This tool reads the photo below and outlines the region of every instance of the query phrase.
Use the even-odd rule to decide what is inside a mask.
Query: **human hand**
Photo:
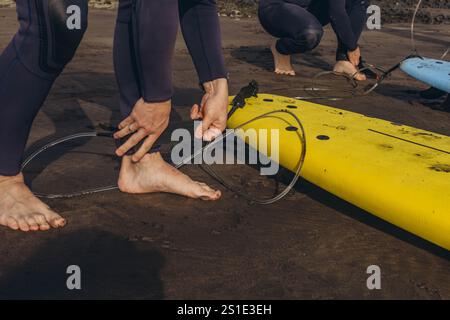
[[[191,108],[191,119],[194,120],[202,119],[202,123],[196,130],[195,137],[207,141],[211,141],[222,134],[226,127],[227,121],[228,93],[228,83],[227,79],[222,78],[215,80],[203,84],[205,90],[205,94],[203,97],[200,105],[196,104]]]
[[[350,62],[351,63],[356,67],[358,67],[359,64],[361,59],[361,55],[360,48],[358,47],[353,51],[348,51],[347,54],[348,58]]]
[[[114,139],[118,139],[131,135],[126,142],[116,150],[116,154],[120,157],[124,156],[129,150],[145,139],[145,140],[139,149],[132,157],[132,161],[139,162],[148,152],[156,141],[168,126],[171,109],[171,101],[152,103],[147,103],[141,98],[134,107],[130,115],[119,124],[119,131],[114,134]]]

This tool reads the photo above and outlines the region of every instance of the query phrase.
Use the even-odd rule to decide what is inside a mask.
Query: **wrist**
[[[225,78],[220,78],[214,80],[203,83],[203,89],[204,89],[206,93],[215,94],[213,93],[227,92],[228,88],[228,80]]]
[[[135,107],[141,104],[145,107],[148,108],[155,108],[155,107],[159,108],[163,107],[167,108],[171,108],[172,104],[172,100],[170,99],[168,100],[164,99],[160,101],[159,100],[149,101],[145,101],[144,99],[140,99],[136,104]]]

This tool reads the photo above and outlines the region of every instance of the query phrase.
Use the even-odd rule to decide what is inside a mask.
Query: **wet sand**
[[[46,201],[68,219],[69,225],[62,230],[27,235],[0,228],[0,298],[53,298],[76,299],[84,298],[245,299],[393,299],[450,299],[450,256],[448,252],[378,219],[314,186],[302,181],[294,192],[281,202],[265,207],[252,205],[223,188],[196,165],[182,169],[194,178],[207,182],[223,190],[223,199],[216,203],[208,203],[165,194],[135,196],[112,192],[72,199]],[[112,64],[112,38],[115,12],[91,11],[89,31],[74,60],[58,80],[35,122],[29,143],[29,152],[57,137],[85,131],[99,123],[117,122],[120,118],[117,91]],[[229,67],[232,93],[254,78],[260,82],[261,91],[290,96],[303,94],[299,89],[317,72],[329,69],[333,63],[335,40],[331,30],[327,30],[323,43],[312,53],[296,58],[297,78],[274,77],[268,45],[270,39],[253,19],[236,21],[226,18],[222,20],[226,59]],[[37,192],[65,192],[115,183],[118,163],[111,155],[114,146],[109,139],[92,139],[49,152],[35,162],[27,172],[27,178]],[[416,90],[425,86],[397,71],[377,92],[363,98],[326,102],[330,105],[376,117],[450,135],[450,114],[432,110],[419,101]],[[180,37],[177,46],[174,64],[174,83],[176,90],[171,128],[183,127],[190,128],[189,107],[200,98],[196,76],[189,55]],[[361,43],[366,60],[386,67],[395,63],[409,52],[408,25],[389,25],[378,31],[365,32]],[[233,183],[242,184],[249,193],[269,195],[276,187],[275,181],[261,178],[254,169],[243,166],[224,166],[216,169]],[[419,26],[417,36],[418,46],[423,54],[436,58],[450,40],[450,29],[444,26]],[[0,50],[5,47],[17,26],[13,9],[1,9],[0,14]],[[82,292],[66,290],[66,267],[79,264],[82,271]],[[366,268],[371,265],[380,265],[382,273],[382,290],[369,291],[366,286]]]

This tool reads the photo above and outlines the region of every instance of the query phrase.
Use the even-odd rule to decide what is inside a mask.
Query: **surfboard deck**
[[[302,122],[305,129],[307,148],[306,158],[302,171],[303,178],[337,196],[393,224],[442,247],[450,251],[450,137],[330,107],[275,95],[260,94],[255,98],[249,98],[244,109],[238,109],[228,122],[229,128],[235,128],[246,121],[271,110],[286,109],[296,114]],[[279,163],[290,171],[295,171],[301,153],[299,132],[287,128],[297,125],[290,115],[277,114],[247,125],[242,129],[279,129],[280,148]],[[258,144],[247,141],[253,148],[258,148]]]
[[[414,78],[440,90],[450,93],[450,62],[431,59],[411,58],[404,61],[401,65],[401,70]]]

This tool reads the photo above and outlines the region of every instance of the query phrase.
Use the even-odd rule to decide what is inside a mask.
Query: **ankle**
[[[138,163],[146,164],[147,163],[152,162],[158,159],[162,158],[160,152],[153,152],[151,153],[147,153]]]
[[[20,173],[14,176],[4,176],[0,175],[0,185],[13,182],[23,182],[24,180],[23,175],[24,174]]]
[[[136,162],[132,161],[132,156],[123,156],[122,159],[122,169],[125,168],[130,168],[130,166],[147,165],[145,164],[153,162],[159,158],[161,158],[160,152],[154,152],[152,153],[148,153],[138,162]]]

